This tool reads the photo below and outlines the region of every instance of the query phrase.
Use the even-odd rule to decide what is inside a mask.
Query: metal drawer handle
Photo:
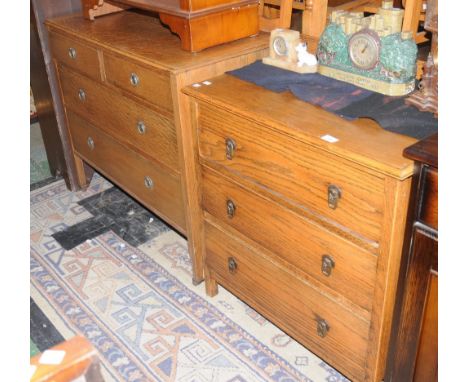
[[[78,94],[78,96],[81,101],[85,101],[86,98],[86,94],[84,90],[83,89],[79,89]]]
[[[143,135],[143,133],[144,135],[146,131],[146,127],[144,123],[145,122],[139,121],[138,121],[137,125],[137,129],[138,133]]]
[[[225,140],[226,152],[226,157],[228,160],[232,160],[233,159],[236,148],[236,143],[233,139],[229,138],[226,138]]]
[[[228,260],[228,268],[230,273],[233,274],[237,271],[237,263],[234,257],[229,257]]]
[[[321,269],[323,274],[328,277],[331,275],[332,271],[335,266],[335,263],[333,259],[330,255],[326,254],[322,256],[322,265]]]
[[[228,218],[231,219],[234,217],[236,209],[236,207],[235,203],[231,200],[227,200],[226,203],[226,209]]]
[[[321,338],[325,337],[328,333],[330,329],[330,327],[327,322],[327,321],[321,318],[320,317],[317,321],[317,333]]]
[[[329,208],[334,209],[336,209],[338,205],[338,202],[342,195],[341,190],[338,186],[334,185],[329,185],[328,188],[328,204]]]
[[[140,81],[138,75],[135,73],[131,73],[130,77],[130,81],[133,86],[137,86],[138,85]]]
[[[95,144],[93,139],[92,137],[88,137],[87,139],[87,143],[88,147],[92,150],[95,148]]]
[[[145,187],[148,189],[153,189],[154,187],[154,183],[150,176],[145,176],[144,181]]]
[[[75,48],[71,47],[68,50],[69,57],[72,59],[76,59],[77,53]]]

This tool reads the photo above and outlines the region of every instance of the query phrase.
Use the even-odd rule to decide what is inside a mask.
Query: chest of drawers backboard
[[[187,236],[194,269],[194,283],[203,280],[203,268],[198,234],[199,194],[193,175],[196,154],[193,149],[194,138],[189,127],[188,98],[179,90],[188,84],[206,79],[240,67],[263,57],[268,53],[268,35],[264,34],[215,47],[196,54],[182,51],[179,40],[153,16],[130,11],[124,11],[116,14],[104,16],[92,22],[84,19],[81,14],[48,20],[46,24],[50,34],[51,49],[60,84],[69,133],[64,139],[70,139],[81,186],[87,186],[84,162],[95,168],[174,227]]]
[[[193,129],[197,130],[203,215],[206,288],[209,295],[216,295],[218,282],[231,291],[349,378],[356,381],[380,381],[383,377],[399,268],[413,164],[402,156],[402,150],[415,139],[387,132],[369,121],[347,122],[334,115],[296,99],[290,94],[278,94],[226,75],[211,80],[211,85],[184,89],[192,98]],[[330,144],[330,136],[337,140]]]

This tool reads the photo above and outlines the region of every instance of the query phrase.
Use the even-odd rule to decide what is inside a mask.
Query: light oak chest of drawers
[[[217,282],[227,288],[345,375],[355,381],[381,381],[384,372],[413,166],[401,153],[414,139],[387,132],[369,121],[348,122],[323,110],[296,99],[290,94],[277,94],[227,75],[212,79],[209,86],[184,88],[184,92],[191,96],[193,129],[198,136],[199,172],[203,218],[206,286],[208,295],[217,294]],[[338,139],[334,144],[321,138],[328,135]]]
[[[199,212],[198,186],[193,175],[196,153],[193,148],[194,138],[189,127],[189,99],[179,90],[188,84],[213,77],[248,64],[265,56],[268,52],[268,35],[264,34],[223,45],[194,54],[181,50],[179,38],[162,26],[158,19],[140,12],[125,11],[114,15],[104,16],[92,22],[79,15],[74,15],[47,21],[53,58],[58,75],[68,126],[68,136],[62,138],[71,142],[81,188],[86,186],[88,182],[85,163],[102,173],[187,237],[194,268],[194,283],[203,280],[203,261],[200,241],[197,237],[198,228],[196,223]]]

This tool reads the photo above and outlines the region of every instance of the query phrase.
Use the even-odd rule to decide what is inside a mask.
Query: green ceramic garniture
[[[340,80],[374,91],[384,94],[398,96],[407,94],[414,90],[415,85],[417,46],[410,32],[401,32],[403,15],[403,9],[393,8],[392,1],[384,0],[382,5],[377,14],[365,17],[363,12],[334,11],[331,15],[331,20],[322,34],[317,49],[317,57],[319,65],[319,73]]]

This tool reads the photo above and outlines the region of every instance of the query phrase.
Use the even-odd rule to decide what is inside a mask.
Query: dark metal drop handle
[[[330,329],[330,327],[327,322],[323,318],[322,320],[321,318],[317,320],[317,333],[321,338],[325,337],[328,333]]]
[[[236,207],[235,203],[231,200],[227,200],[226,205],[226,210],[228,218],[232,219],[234,217],[236,209]]]
[[[338,186],[334,185],[329,185],[328,188],[328,204],[329,208],[334,209],[336,209],[338,205],[338,202],[342,195],[341,189]]]
[[[228,268],[230,273],[235,273],[237,269],[237,263],[235,259],[236,258],[230,257],[228,259]]]
[[[234,156],[236,148],[236,143],[233,139],[229,138],[226,138],[225,140],[226,152],[226,158],[231,161]]]
[[[333,259],[330,255],[325,254],[325,255],[322,256],[322,265],[321,269],[323,274],[328,277],[331,275],[332,271],[335,266],[335,263]]]

